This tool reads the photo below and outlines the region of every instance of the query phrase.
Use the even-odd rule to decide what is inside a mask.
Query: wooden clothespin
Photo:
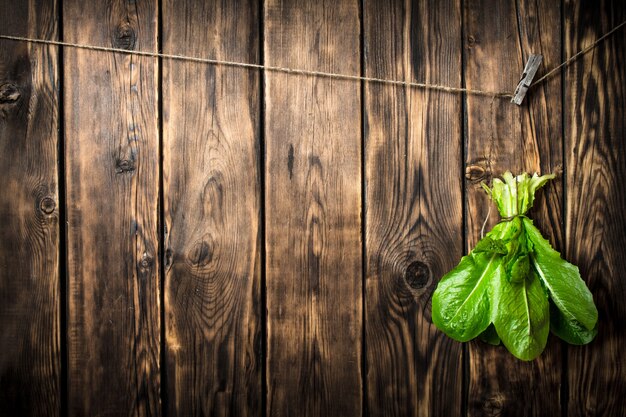
[[[542,61],[542,55],[531,54],[527,62],[520,80],[518,84],[513,97],[511,101],[512,102],[520,106],[523,100]]]

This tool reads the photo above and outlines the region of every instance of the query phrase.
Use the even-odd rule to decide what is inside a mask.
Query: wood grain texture
[[[163,60],[164,116],[164,190],[166,241],[165,246],[165,304],[168,416],[257,416],[261,414],[262,382],[260,307],[260,182],[259,159],[260,127],[260,73],[256,70]],[[164,52],[216,59],[255,63],[260,62],[259,3],[249,0],[223,2],[210,0],[206,2],[170,0],[163,2]]]
[[[271,416],[360,416],[362,400],[361,371],[362,305],[361,180],[361,100],[359,83],[285,74],[265,73],[266,199],[267,284],[268,328],[267,413]],[[264,47],[266,64],[353,74],[360,73],[359,4],[353,0],[310,2],[268,0],[265,4],[265,32]]]
[[[546,173],[558,171],[562,168],[561,91],[560,78],[556,77],[529,92],[522,106],[518,107],[505,99],[494,99],[470,95],[467,99],[466,186],[467,219],[466,226],[468,248],[472,248],[480,237],[480,229],[492,204],[480,187],[481,180],[488,181],[508,170],[516,174],[524,171]],[[544,60],[536,78],[560,63],[560,6],[558,2],[539,3],[532,1],[505,2],[485,0],[478,2],[466,2],[464,13],[465,20],[464,51],[466,58],[465,80],[467,87],[495,91],[514,91],[529,54],[543,54]],[[539,358],[528,363],[517,360],[502,346],[493,347],[478,341],[470,343],[469,351],[469,376],[468,415],[473,416],[505,415],[509,416],[560,415],[561,353],[559,340],[550,336],[547,348]],[[541,190],[531,215],[546,237],[559,249],[563,247],[561,222],[562,204],[562,182],[560,178]],[[498,221],[497,211],[493,206],[486,231]]]
[[[59,237],[58,158],[58,51],[56,47],[34,45],[1,40],[0,46],[0,226],[0,416],[58,416],[60,412],[60,376],[61,372],[60,335]],[[58,40],[57,6],[55,1],[17,1],[0,1],[0,30],[3,34],[35,37]]]
[[[626,358],[623,353],[626,342],[624,327],[626,320],[626,282],[623,277],[626,266],[626,197],[624,184],[626,180],[626,31],[624,27],[567,68],[565,80],[567,199],[566,215],[567,258],[579,266],[582,277],[588,283],[599,311],[599,334],[587,347],[570,347],[568,359],[569,416],[626,416]],[[599,1],[565,2],[565,55],[569,56],[586,47],[599,37],[626,19],[626,3],[619,1]]]
[[[105,415],[150,416],[160,415],[160,378],[159,361],[160,351],[158,229],[158,187],[157,60],[153,58],[71,49],[64,52],[65,153],[66,161],[69,301],[68,316],[69,415]],[[138,50],[156,51],[157,7],[153,1],[94,1],[64,0],[63,5],[65,41]]]
[[[369,83],[365,85],[366,195],[366,258],[367,272],[366,291],[367,403],[370,416],[448,416],[461,415],[462,370],[462,345],[448,338],[432,325],[430,300],[439,278],[452,269],[462,254],[463,245],[461,95]],[[364,11],[365,75],[374,77],[461,86],[461,26],[450,22],[461,22],[460,2],[455,0],[418,2],[395,0],[384,2],[367,0]]]

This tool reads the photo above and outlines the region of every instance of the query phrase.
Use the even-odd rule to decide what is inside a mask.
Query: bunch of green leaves
[[[497,207],[503,219],[478,243],[469,255],[463,257],[458,265],[441,279],[433,296],[432,319],[436,326],[453,339],[463,342],[479,337],[486,342],[498,345],[501,341],[512,354],[521,360],[531,360],[539,356],[546,346],[549,330],[568,343],[577,345],[589,343],[596,336],[598,314],[591,293],[582,279],[577,267],[563,260],[525,214],[533,204],[536,190],[552,179],[554,175],[530,176],[526,173],[516,176],[507,171],[502,177],[494,180],[491,188],[483,184],[484,188]]]

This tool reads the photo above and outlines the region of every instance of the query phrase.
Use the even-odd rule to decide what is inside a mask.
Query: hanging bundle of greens
[[[497,206],[503,220],[496,225],[455,268],[442,278],[433,296],[432,318],[435,325],[453,339],[464,342],[479,336],[484,341],[497,345],[501,341],[512,354],[521,360],[533,360],[544,350],[550,330],[566,342],[577,345],[589,343],[596,336],[598,314],[591,293],[582,279],[576,266],[564,261],[525,214],[533,204],[535,191],[555,177],[523,174],[515,177],[507,171],[501,179],[494,179],[492,188],[482,185]]]

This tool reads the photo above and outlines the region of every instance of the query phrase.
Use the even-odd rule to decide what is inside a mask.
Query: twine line
[[[484,237],[484,231],[488,221],[491,211],[491,205],[490,205],[486,216],[481,228],[480,235],[481,239],[485,238]]]
[[[626,19],[608,32],[597,39],[591,44],[587,47],[578,52],[567,59],[559,65],[551,70],[531,84],[531,88],[538,84],[544,81],[550,77],[562,68],[569,65],[569,64],[594,48],[601,42],[625,25],[626,25]]]
[[[121,53],[131,55],[178,60],[251,69],[257,69],[265,71],[299,75],[313,76],[344,80],[362,81],[390,85],[420,88],[446,92],[488,96],[495,98],[512,98],[513,94],[509,92],[499,92],[418,82],[406,81],[319,71],[232,61],[156,52],[141,51],[68,42],[18,36],[0,35],[0,39],[66,47],[104,52]],[[562,68],[567,66],[580,57],[594,48],[601,42],[626,24],[625,20],[597,39],[592,44],[573,55],[532,83],[529,89],[548,79]]]
[[[227,66],[260,70],[290,74],[323,77],[344,80],[364,81],[368,82],[421,88],[456,93],[465,93],[497,97],[510,98],[514,96],[510,93],[479,90],[435,84],[387,79],[330,72],[283,67],[241,62],[163,53],[131,50],[118,48],[49,40],[34,38],[4,35],[0,35],[1,39],[76,48],[95,51],[121,53],[132,55],[162,58]]]

